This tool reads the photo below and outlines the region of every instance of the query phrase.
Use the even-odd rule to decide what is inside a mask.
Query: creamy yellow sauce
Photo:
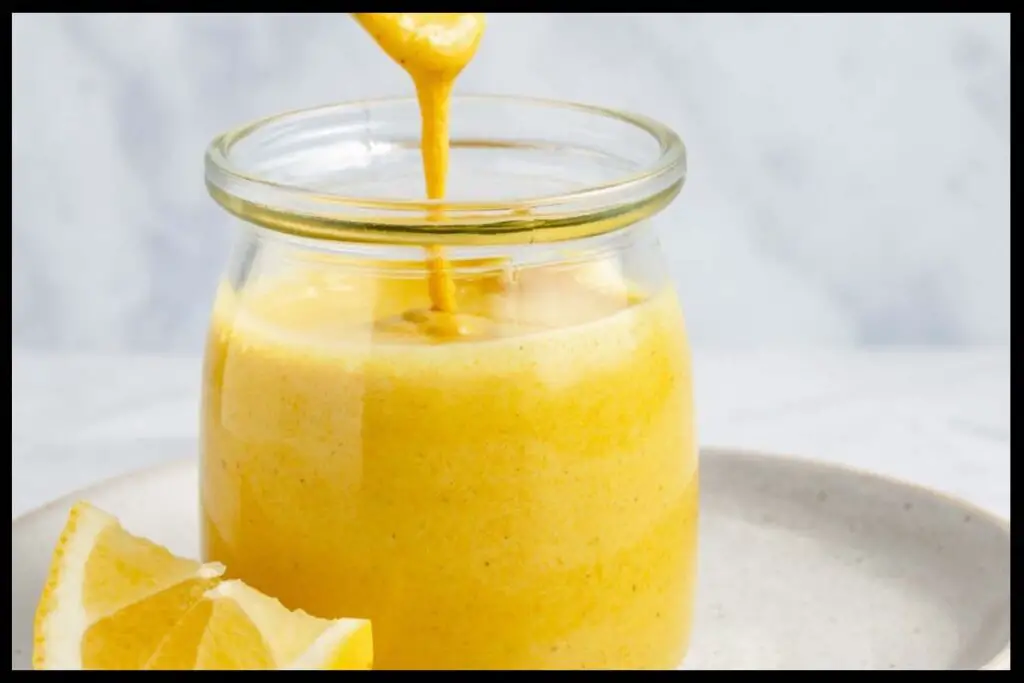
[[[300,269],[236,292],[223,285],[213,319],[204,378],[202,482],[205,555],[264,592],[320,616],[368,617],[374,622],[375,668],[672,668],[681,660],[688,640],[695,567],[698,488],[687,351],[679,308],[671,288],[638,300],[593,266],[524,270],[510,290],[489,294],[486,279],[453,278],[464,312],[480,324],[478,339],[440,342],[415,326],[403,327],[402,312],[421,309],[430,299],[425,279],[343,269]]]
[[[683,659],[689,637],[696,564],[698,484],[689,356],[681,313],[671,286],[648,293],[626,281],[617,257],[521,268],[510,281],[485,262],[446,264],[435,249],[425,271],[414,264],[290,261],[286,270],[254,275],[240,292],[222,283],[212,319],[203,380],[201,491],[205,557],[225,563],[229,573],[294,607],[322,616],[369,617],[374,623],[375,669],[673,668]],[[384,49],[413,75],[424,112],[424,162],[431,196],[443,196],[449,85],[474,52],[484,21],[477,15],[389,15],[356,15]],[[452,32],[435,31],[424,17],[442,16]]]

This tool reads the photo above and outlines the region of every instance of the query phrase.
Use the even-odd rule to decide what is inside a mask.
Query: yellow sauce
[[[681,661],[689,639],[696,561],[698,486],[689,358],[682,317],[671,286],[648,293],[626,282],[615,258],[523,268],[496,288],[500,266],[470,274],[464,262],[449,270],[433,259],[429,279],[410,271],[411,264],[290,262],[283,272],[253,277],[240,292],[224,282],[219,292],[208,339],[203,387],[201,485],[205,557],[226,563],[229,573],[297,608],[319,615],[371,618],[375,637],[375,669],[673,668]],[[479,40],[431,43],[461,46],[446,57],[418,48],[417,35],[434,35],[417,22],[406,35],[403,23],[360,15],[363,24],[414,77],[424,106],[424,133],[446,128],[446,107],[438,83],[451,82]],[[443,151],[428,134],[423,146],[429,187],[443,193]],[[446,334],[449,313],[460,333]]]
[[[230,572],[287,604],[324,616],[368,617],[374,621],[375,668],[488,668],[673,667],[681,660],[688,637],[695,564],[698,489],[688,361],[681,317],[671,287],[642,300],[598,283],[584,266],[522,271],[512,288],[496,296],[485,291],[486,280],[454,279],[465,313],[481,324],[480,339],[440,343],[417,327],[402,325],[402,313],[424,308],[430,296],[424,279],[356,269],[302,269],[249,287],[239,296],[223,285],[209,338],[204,386],[202,474],[206,557],[225,563]]]

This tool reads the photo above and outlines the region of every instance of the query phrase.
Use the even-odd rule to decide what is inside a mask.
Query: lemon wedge
[[[372,634],[369,621],[352,619],[328,620],[289,610],[280,603],[239,581],[221,581],[225,568],[217,563],[205,564],[175,556],[166,548],[125,531],[116,518],[83,501],[73,506],[53,554],[50,571],[37,609],[34,632],[33,667],[41,670],[242,669],[370,669],[372,664]]]
[[[217,581],[224,568],[218,564],[205,564],[177,557],[163,547],[125,531],[114,517],[83,501],[73,506],[54,552],[50,569],[37,610],[34,627],[33,667],[37,669],[138,669],[149,660],[167,631],[187,613]]]
[[[209,591],[167,635],[144,668],[183,670],[215,669],[219,670],[314,669],[370,669],[372,665],[372,633],[369,621],[354,619],[327,620],[314,617],[302,611],[290,611],[279,602],[238,581],[225,581]]]

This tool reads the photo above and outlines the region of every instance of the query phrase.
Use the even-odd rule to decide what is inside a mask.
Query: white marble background
[[[1010,15],[716,15],[494,14],[478,59],[461,78],[461,91],[515,93],[576,99],[637,110],[661,119],[683,133],[691,154],[690,184],[662,222],[662,237],[699,347],[849,347],[863,345],[1006,345],[1010,335],[1010,83]],[[278,111],[339,100],[410,92],[404,77],[344,15],[18,15],[12,25],[12,187],[13,343],[20,348],[108,352],[194,352],[199,350],[212,289],[226,255],[228,234],[202,183],[202,152],[209,138],[229,126]]]

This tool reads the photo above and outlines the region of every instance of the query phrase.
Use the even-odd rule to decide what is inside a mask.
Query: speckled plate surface
[[[687,669],[1007,669],[1010,665],[1010,523],[963,502],[924,488],[849,469],[784,457],[721,449],[705,449],[702,461],[702,544],[697,623]],[[12,523],[12,669],[30,666],[32,616],[54,543],[72,502],[83,497],[118,515],[131,531],[152,537],[179,553],[195,556],[197,547],[196,467],[193,461],[182,461],[114,479],[20,517]]]

